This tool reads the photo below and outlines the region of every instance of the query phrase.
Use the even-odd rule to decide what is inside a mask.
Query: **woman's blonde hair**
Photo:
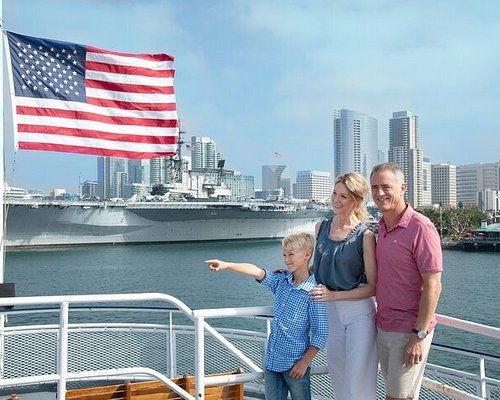
[[[355,200],[356,204],[354,211],[355,216],[361,221],[365,221],[368,220],[369,215],[366,209],[366,204],[369,188],[366,179],[361,175],[355,172],[350,172],[336,178],[335,184],[340,183],[344,184],[348,191],[352,196]]]

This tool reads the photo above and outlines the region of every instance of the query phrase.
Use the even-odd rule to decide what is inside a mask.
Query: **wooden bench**
[[[168,400],[182,399],[179,395],[173,392],[160,381],[152,381],[132,383],[128,381],[122,384],[82,389],[68,390],[66,394],[66,400]],[[224,386],[209,387],[205,388],[205,400],[244,400],[244,383]],[[172,379],[172,381],[192,395],[195,396],[195,377],[186,375],[182,377]],[[242,371],[238,370],[232,374],[242,373]],[[227,374],[216,374],[211,376],[218,376]]]

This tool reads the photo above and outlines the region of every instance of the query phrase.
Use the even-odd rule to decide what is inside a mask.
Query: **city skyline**
[[[346,108],[370,115],[378,121],[379,149],[387,154],[390,118],[393,112],[407,110],[419,116],[421,148],[432,164],[447,162],[457,165],[499,161],[498,150],[490,141],[499,135],[494,116],[500,105],[497,42],[500,30],[494,16],[500,5],[491,0],[476,4],[460,1],[424,2],[403,4],[380,1],[361,3],[334,1],[313,3],[257,0],[253,2],[216,1],[202,7],[195,1],[126,1],[118,2],[3,0],[3,28],[28,35],[75,42],[125,52],[164,52],[175,56],[176,79],[175,83],[181,127],[189,136],[209,136],[217,143],[229,169],[259,178],[261,165],[286,164],[292,177],[300,170],[333,171],[333,109]],[[79,181],[96,179],[96,157],[46,152],[18,151],[14,166],[12,154],[6,157],[6,179],[9,184],[48,192],[57,186],[76,192]],[[12,153],[11,127],[6,117],[6,153]]]

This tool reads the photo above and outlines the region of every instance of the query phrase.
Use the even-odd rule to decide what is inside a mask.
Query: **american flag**
[[[179,132],[173,81],[174,76],[173,57],[165,54],[130,54],[114,52],[67,42],[31,37],[7,32],[8,46],[7,57],[10,61],[7,65],[12,96],[14,126],[16,147],[22,149],[55,151],[140,159],[175,155]]]

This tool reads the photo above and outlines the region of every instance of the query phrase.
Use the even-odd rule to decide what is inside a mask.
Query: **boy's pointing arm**
[[[253,264],[247,263],[240,263],[226,262],[221,260],[215,259],[211,259],[204,261],[208,264],[211,271],[216,272],[226,269],[254,278],[260,281],[265,278],[265,271]]]

